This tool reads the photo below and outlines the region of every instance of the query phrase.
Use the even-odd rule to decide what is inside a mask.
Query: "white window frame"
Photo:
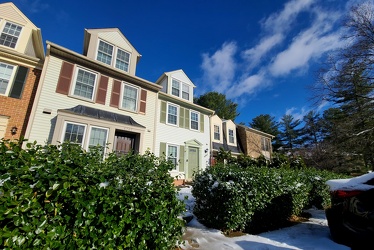
[[[185,100],[190,100],[190,94],[191,96],[190,90],[190,86],[187,84],[177,79],[173,78],[172,77],[171,84],[171,95],[176,96]],[[178,89],[178,95],[174,94],[173,93],[173,89]],[[174,88],[173,85],[174,81],[176,83],[178,83],[178,88]],[[188,98],[184,98],[183,96],[185,96],[182,94],[187,94],[188,96]],[[188,91],[189,92],[184,91],[186,88]]]
[[[69,124],[80,126],[82,126],[84,127],[83,138],[82,136],[82,141],[83,142],[79,143],[73,141],[69,141],[72,143],[81,145],[82,149],[83,148],[85,141],[87,128],[87,124],[78,123],[76,122],[66,121],[65,120],[64,125],[62,132],[61,138],[61,142],[65,142],[65,136],[68,123]]]
[[[178,157],[180,153],[179,150],[179,146],[174,144],[166,144],[166,149],[167,153],[166,151],[167,160],[169,160],[170,156],[169,149],[169,147],[174,147],[176,148],[175,165],[174,169],[172,170],[177,171],[179,171],[179,157]],[[174,160],[174,157],[173,158]]]
[[[271,142],[270,144],[270,139],[265,137],[262,137],[261,140],[261,150],[266,152],[270,152]]]
[[[113,44],[106,41],[102,39],[99,39],[98,42],[96,52],[96,60],[103,63],[107,65],[109,65],[115,68],[128,73],[130,71],[131,59],[131,53],[128,51]],[[111,62],[108,64],[105,62],[100,61],[98,60],[99,48],[100,42],[107,44],[111,46],[112,46]],[[118,52],[119,50],[129,55],[129,59],[128,62],[126,62],[117,58]],[[122,69],[118,67],[117,66],[117,60],[127,63],[127,70]]]
[[[103,63],[108,65],[112,65],[114,56],[115,47],[114,45],[103,40],[99,39],[98,41],[96,55],[96,60]],[[111,46],[112,48],[112,52],[111,54],[104,52],[99,51],[100,45],[100,43],[103,43],[107,45],[107,46]],[[110,56],[110,63],[104,62],[100,60],[98,60],[99,52],[100,52],[108,56]]]
[[[4,65],[12,67],[12,72],[8,81],[7,88],[6,86],[5,93],[0,93],[0,95],[8,96],[11,88],[13,86],[11,86],[14,81],[14,78],[18,67],[15,65],[10,64],[2,62],[0,62],[0,64],[4,64]],[[3,79],[2,77],[1,79]]]
[[[199,131],[200,129],[200,113],[193,110],[190,110],[190,129],[192,130]],[[196,129],[192,127],[192,123],[194,122],[197,123],[197,127]],[[192,114],[196,114],[197,120],[193,120],[192,118]]]
[[[121,109],[126,110],[132,112],[138,112],[139,95],[140,90],[139,87],[132,85],[126,82],[122,82],[121,92],[121,96],[120,105]],[[137,93],[136,94],[135,107],[134,111],[133,109],[129,109],[123,106],[124,105],[124,101],[125,87],[127,86],[131,88],[136,89]]]
[[[232,129],[228,129],[228,136],[229,138],[228,139],[229,143],[234,144],[235,144],[235,137],[234,130]],[[230,135],[230,132],[232,132],[232,135]]]
[[[166,119],[166,123],[173,126],[178,126],[179,122],[179,106],[171,103],[167,103],[167,108],[166,113],[167,115]],[[171,106],[176,108],[176,112],[175,117],[176,115],[176,123],[174,124],[175,123],[170,123],[169,120],[169,107]],[[174,115],[173,113],[172,115]]]
[[[220,141],[221,137],[221,132],[220,132],[221,130],[219,125],[215,125],[213,126],[214,130],[213,128],[214,136],[214,140],[219,141]],[[216,128],[218,128],[218,133],[216,132]],[[218,140],[216,137],[217,133],[218,135]]]
[[[114,67],[123,71],[128,72],[129,72],[130,68],[131,57],[131,53],[130,53],[127,51],[121,48],[117,48],[116,51],[116,53],[114,63]],[[128,62],[126,62],[122,60],[118,59],[117,54],[118,56],[118,51],[121,51],[129,55],[129,57]],[[127,70],[122,69],[118,67],[117,66],[117,61],[120,61],[125,63],[126,65],[127,63]]]
[[[73,86],[70,95],[75,97],[81,99],[92,101],[94,100],[95,95],[97,86],[98,78],[98,73],[92,71],[84,68],[82,67],[78,67],[78,65],[75,69],[73,81]],[[92,93],[92,97],[90,98],[85,97],[80,95],[76,95],[75,92],[77,82],[78,74],[79,70],[81,70],[89,73],[95,75],[95,79],[93,88]]]
[[[92,133],[92,129],[96,128],[97,129],[105,130],[106,131],[106,135],[104,145],[100,145],[103,146],[103,156],[105,155],[106,151],[106,144],[108,143],[108,139],[109,129],[107,128],[102,127],[98,126],[89,126],[89,130],[87,143],[86,147],[85,147],[88,152],[91,146],[98,146],[96,145],[90,145],[90,142]]]
[[[2,36],[3,33],[6,25],[8,23],[12,25],[17,25],[15,26],[21,27],[21,30],[18,36],[17,37],[17,41],[16,42],[14,48],[13,47],[1,44],[0,45],[1,46],[7,47],[7,48],[16,49],[20,39],[22,33],[24,29],[24,26],[21,25],[10,21],[4,20],[3,24],[1,28],[0,36]],[[17,36],[12,35],[14,37],[15,37]],[[0,22],[2,21],[0,18]],[[6,35],[10,36],[9,34]]]

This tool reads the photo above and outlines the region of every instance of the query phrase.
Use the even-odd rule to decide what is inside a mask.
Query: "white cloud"
[[[224,43],[221,48],[212,55],[206,53],[202,55],[203,61],[201,67],[203,69],[204,73],[203,79],[205,84],[210,85],[213,90],[220,92],[224,92],[232,83],[234,79],[236,67],[236,63],[234,59],[237,50],[237,46],[235,42],[228,43]]]
[[[320,10],[314,12],[317,14],[316,19],[312,26],[304,31],[294,38],[288,48],[277,55],[272,64],[269,65],[269,70],[273,76],[279,76],[288,74],[293,70],[307,67],[311,60],[320,57],[326,52],[337,49],[342,46],[342,43],[339,30],[335,31],[333,30],[334,26],[333,25],[337,20],[336,13],[327,13]]]
[[[226,94],[227,98],[231,99],[236,98],[240,96],[244,93],[248,94],[252,94],[265,82],[263,76],[264,75],[259,74],[257,75],[251,75],[242,80],[238,83],[234,85],[231,86],[226,92]]]
[[[249,63],[248,65],[248,69],[250,69],[256,66],[260,62],[264,55],[270,51],[274,46],[278,44],[284,39],[283,35],[278,33],[264,38],[261,41],[261,42],[254,47],[244,51],[242,54],[243,54],[243,58]]]

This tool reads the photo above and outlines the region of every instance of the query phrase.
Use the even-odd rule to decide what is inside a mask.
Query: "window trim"
[[[17,47],[19,43],[20,38],[24,29],[24,26],[20,24],[10,21],[4,19],[0,19],[0,22],[3,21],[3,23],[1,28],[0,37],[3,33],[6,25],[8,23],[21,27],[21,30],[18,37],[17,36],[17,41],[14,47],[14,48],[10,46],[5,46],[7,45],[0,44],[0,46],[2,46],[12,49],[17,49]]]
[[[228,142],[231,144],[235,144],[235,133],[234,129],[230,129],[229,127],[228,132]],[[230,131],[232,131],[232,136],[230,136]],[[229,140],[232,139],[232,142]]]
[[[176,161],[175,168],[174,168],[170,171],[179,171],[179,158],[181,157],[178,157],[180,153],[179,146],[174,144],[168,144],[167,142],[166,147],[166,159],[169,160],[169,147],[175,147],[176,149],[176,155],[175,159]]]
[[[108,65],[112,66],[114,57],[114,53],[116,46],[101,39],[98,39],[97,47],[96,52],[96,58],[95,56],[96,61],[98,61],[107,65]],[[111,56],[110,64],[107,63],[99,60],[98,59],[99,52],[100,42],[104,42],[102,43],[112,46],[112,54],[109,56]],[[107,54],[103,52],[100,52],[107,55],[110,55],[108,54]]]
[[[125,49],[118,46],[103,39],[99,38],[98,41],[96,51],[95,60],[97,61],[105,64],[122,71],[125,72],[129,73],[130,72],[131,60],[131,53]],[[111,46],[112,46],[113,49],[111,57],[111,63],[109,64],[106,63],[98,60],[99,47],[100,43],[101,42],[102,42]],[[116,67],[118,58],[117,59],[118,51],[119,50],[120,50],[129,55],[128,67],[127,71]],[[121,59],[120,61],[122,61]]]
[[[200,113],[196,111],[192,110],[190,110],[190,130],[199,131],[200,131]],[[192,113],[195,113],[197,117],[197,120],[195,121],[196,120],[192,120]],[[195,130],[192,126],[192,122],[196,122],[197,124],[197,128]]]
[[[18,67],[19,66],[3,62],[0,62],[0,64],[5,64],[3,65],[11,66],[13,67],[11,75],[8,81],[7,87],[4,94],[0,93],[0,95],[7,96],[9,96],[9,94],[13,84],[14,84],[15,77]]]
[[[107,142],[108,144],[109,128],[102,127],[100,126],[91,125],[87,127],[89,127],[89,130],[87,136],[87,141],[85,149],[88,151],[89,151],[90,145],[91,147],[90,142],[92,131],[92,129],[95,128],[101,129],[106,131],[106,135],[105,142],[103,148],[104,148],[103,153],[103,157],[105,154],[107,149],[106,146]],[[96,146],[95,144],[94,146]]]
[[[180,110],[179,106],[172,103],[170,103],[168,102],[166,106],[166,124],[168,124],[173,126],[177,126],[178,128],[179,124],[179,119],[178,119],[180,114]],[[175,117],[176,115],[176,124],[170,123],[169,120],[169,106],[171,106],[175,107],[177,112],[176,111]]]
[[[214,125],[213,130],[213,134],[214,132],[213,138],[214,140],[219,141],[221,140],[221,135],[220,137],[221,133],[220,130],[221,132],[221,130],[219,125],[215,125],[214,123],[213,127]],[[217,133],[215,129],[217,126],[218,130],[218,133]],[[218,138],[217,140],[216,138],[216,134],[218,134]]]
[[[171,78],[171,87],[170,94],[177,97],[181,98],[181,99],[189,101],[190,99],[191,93],[190,89],[190,85],[175,78]],[[178,95],[173,94],[173,83],[174,81],[178,83]],[[183,93],[187,93],[188,95],[188,99],[187,99],[183,97]],[[183,87],[186,86],[188,90],[188,92],[183,91]]]
[[[125,110],[131,112],[138,113],[139,111],[139,104],[140,92],[140,88],[137,86],[130,84],[126,82],[122,81],[121,84],[120,102],[120,109]],[[135,110],[131,110],[124,107],[123,106],[123,102],[125,90],[125,86],[128,86],[137,90],[135,104]]]
[[[84,127],[84,131],[81,143],[78,143],[70,141],[68,141],[75,144],[79,144],[83,149],[83,147],[85,143],[86,138],[87,124],[79,123],[71,121],[69,121],[65,120],[64,122],[63,129],[61,135],[61,140],[60,140],[62,143],[66,141],[65,138],[66,131],[67,127],[68,124],[79,125],[77,126],[82,126]]]
[[[98,82],[98,76],[100,75],[96,72],[85,68],[77,65],[75,65],[74,72],[72,79],[72,85],[70,95],[71,96],[79,99],[86,100],[93,102],[94,102],[95,99]],[[75,91],[77,80],[79,70],[81,70],[92,74],[95,75],[95,79],[91,98],[87,98],[79,95],[77,95],[74,93]]]

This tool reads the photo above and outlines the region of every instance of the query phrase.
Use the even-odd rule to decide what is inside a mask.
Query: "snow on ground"
[[[289,249],[312,250],[349,250],[349,247],[335,243],[331,240],[324,211],[311,209],[306,212],[313,214],[309,221],[298,224],[294,226],[278,230],[255,235],[246,234],[246,235],[230,238],[223,235],[219,230],[208,228],[197,221],[195,216],[188,224],[184,236],[185,244],[180,246],[183,249],[218,250],[285,250]],[[191,186],[185,186],[178,191],[179,199],[183,200],[186,195],[188,200],[185,200],[187,212],[193,214],[194,198],[191,193]]]

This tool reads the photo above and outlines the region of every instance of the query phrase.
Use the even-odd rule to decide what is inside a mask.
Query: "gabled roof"
[[[98,109],[81,105],[78,105],[74,107],[73,108],[60,110],[58,111],[63,111],[74,114],[99,119],[126,124],[129,125],[144,128],[146,127],[138,123],[129,116],[125,115],[118,114],[116,113]]]
[[[238,124],[236,124],[237,127],[242,128],[248,131],[250,131],[254,133],[256,133],[263,136],[271,138],[271,139],[275,137],[275,136],[261,131],[259,130],[253,129],[255,128],[248,127],[244,125]]]
[[[7,2],[5,3],[0,4],[0,7],[2,11],[6,11],[7,15],[8,16],[12,16],[12,20],[10,20],[10,21],[16,22],[22,25],[27,25],[31,26],[32,30],[32,38],[36,55],[36,57],[44,61],[45,57],[43,41],[40,28],[37,27],[31,20],[27,18],[27,16],[23,14],[23,12],[18,9],[18,7],[11,2]],[[4,17],[5,16],[1,13],[0,12],[0,16]]]
[[[159,84],[160,81],[165,77],[169,77],[175,74],[179,73],[184,75],[189,82],[188,83],[195,88],[196,87],[192,81],[190,79],[185,73],[182,69],[180,69],[176,70],[167,72],[164,72],[158,79],[158,80],[154,83]]]
[[[141,56],[141,55],[129,41],[118,28],[94,28],[90,29],[85,29],[84,34],[83,53],[83,55],[87,55],[89,44],[91,38],[91,34],[95,34],[98,35],[99,33],[110,32],[114,32],[118,33],[127,44],[139,55],[137,59],[137,63],[140,60]]]

